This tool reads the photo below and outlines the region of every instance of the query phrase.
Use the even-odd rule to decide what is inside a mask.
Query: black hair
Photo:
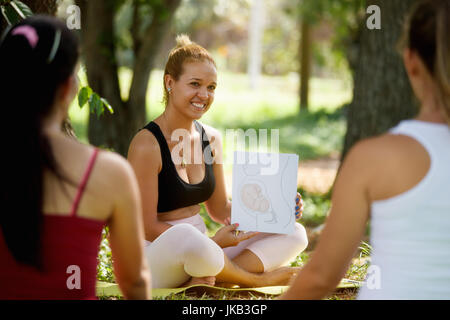
[[[41,249],[43,190],[43,178],[44,170],[48,170],[61,179],[62,175],[58,167],[48,138],[42,130],[42,122],[52,111],[57,90],[63,82],[67,81],[74,71],[79,58],[79,43],[76,35],[69,30],[62,21],[49,16],[37,15],[26,19],[11,28],[6,34],[0,44],[0,94],[3,120],[0,126],[0,135],[3,139],[3,164],[0,198],[2,209],[0,213],[0,226],[6,244],[16,261],[39,268],[41,267]],[[31,30],[37,41],[33,42],[33,37],[27,37],[16,29],[22,26],[28,26],[27,30]]]

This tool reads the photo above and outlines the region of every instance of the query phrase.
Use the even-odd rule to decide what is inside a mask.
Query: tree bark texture
[[[91,88],[110,103],[114,110],[114,115],[106,111],[98,118],[92,113],[89,118],[88,135],[89,140],[92,144],[109,148],[125,156],[132,137],[146,123],[146,96],[150,74],[152,70],[154,61],[164,35],[181,0],[168,0],[162,1],[154,8],[151,22],[141,37],[133,33],[133,39],[139,39],[139,43],[135,45],[135,62],[133,70],[133,76],[127,101],[122,98],[120,92],[114,28],[114,17],[116,9],[114,2],[103,0],[90,1],[84,0],[77,0],[76,4],[81,8],[81,24],[83,54],[87,71],[88,82]],[[140,5],[137,0],[134,5]]]
[[[371,30],[367,28],[365,19],[362,27],[360,45],[354,80],[353,102],[348,106],[347,119],[347,130],[342,158],[344,158],[349,149],[360,139],[384,133],[402,120],[413,117],[417,113],[418,107],[403,65],[401,54],[395,49],[403,29],[404,19],[408,11],[416,0],[368,0],[366,6],[377,5],[381,10],[381,29]]]

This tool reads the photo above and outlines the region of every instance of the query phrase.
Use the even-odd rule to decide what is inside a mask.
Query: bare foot
[[[260,286],[275,286],[288,285],[291,280],[297,275],[301,268],[297,267],[281,267],[272,271],[261,274],[261,281]]]
[[[214,276],[210,276],[206,277],[191,277],[191,279],[182,285],[182,287],[186,287],[194,285],[204,284],[207,285],[214,286],[216,279]]]

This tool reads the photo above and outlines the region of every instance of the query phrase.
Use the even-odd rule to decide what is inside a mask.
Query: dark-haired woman
[[[77,38],[61,21],[45,16],[34,16],[10,28],[0,44],[0,93],[3,119],[0,131],[3,138],[3,159],[2,182],[0,194],[2,207],[0,218],[0,299],[95,299],[96,272],[98,251],[103,227],[108,223],[117,281],[126,298],[149,299],[150,288],[147,265],[143,257],[143,228],[141,222],[141,208],[139,191],[133,171],[125,159],[113,153],[99,150],[91,146],[82,144],[63,133],[61,129],[70,104],[78,90],[77,72],[78,54],[79,50]]]
[[[450,299],[450,199],[449,195],[450,173],[450,2],[446,0],[427,0],[418,2],[406,25],[403,58],[405,67],[415,94],[421,103],[420,112],[414,120],[403,121],[386,134],[359,142],[348,154],[337,177],[332,198],[333,206],[312,259],[300,272],[292,286],[282,299],[319,299],[334,289],[346,271],[364,233],[369,216],[371,227],[370,242],[372,246],[371,263],[366,283],[359,293],[359,299]]]

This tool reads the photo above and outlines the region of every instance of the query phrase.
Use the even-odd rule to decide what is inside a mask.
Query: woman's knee
[[[182,241],[179,245],[183,247],[182,252],[182,259],[186,273],[195,277],[215,276],[223,269],[224,263],[224,254],[222,249],[212,240],[193,226],[188,224],[180,224],[175,226],[178,230],[177,231],[183,234]]]
[[[295,230],[293,234],[289,235],[289,238],[291,238],[293,243],[299,248],[297,249],[299,253],[303,251],[307,248],[308,244],[308,239],[306,230],[303,225],[299,223],[295,223]]]

